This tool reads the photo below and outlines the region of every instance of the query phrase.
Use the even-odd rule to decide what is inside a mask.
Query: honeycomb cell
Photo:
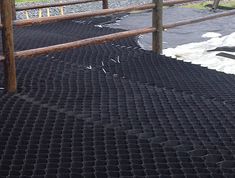
[[[143,50],[139,47],[135,37],[100,45],[84,47],[51,54],[27,60],[22,59],[16,61],[17,71],[18,93],[14,94],[0,93],[0,177],[98,177],[144,177],[148,178],[163,177],[190,177],[234,177],[234,149],[235,85],[235,76],[226,74]],[[22,50],[56,44],[94,36],[123,31],[119,29],[99,28],[94,25],[118,19],[117,15],[79,21],[70,21],[15,29],[16,50]],[[0,63],[0,80],[3,84],[3,64]]]

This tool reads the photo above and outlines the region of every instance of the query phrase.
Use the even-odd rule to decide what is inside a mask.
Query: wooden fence
[[[102,1],[102,5],[103,9],[108,9],[108,0],[76,0],[64,2],[61,0],[59,2],[55,3],[45,4],[35,5],[27,6],[15,7],[13,6],[14,9],[13,10],[14,12],[19,11],[25,11],[26,15],[26,18],[29,19],[28,10],[37,9],[38,9],[39,12],[38,13],[39,17],[42,17],[42,9],[46,9],[47,11],[47,16],[50,16],[50,8],[53,7],[59,7],[60,11],[60,15],[64,15],[64,6],[74,5],[81,4],[96,2],[98,2]],[[13,18],[14,18],[16,14],[13,14]]]
[[[194,0],[175,0],[168,2],[163,2],[163,0],[152,0],[152,3],[140,5],[110,9],[108,7],[108,0],[77,0],[69,2],[63,3],[56,3],[48,5],[43,5],[23,7],[15,7],[15,0],[1,0],[0,3],[1,18],[2,22],[0,25],[0,29],[2,29],[3,56],[0,56],[0,61],[4,61],[5,81],[6,87],[5,87],[8,92],[17,92],[16,70],[15,63],[15,58],[28,58],[48,54],[48,53],[62,51],[68,49],[77,48],[88,45],[95,44],[100,44],[129,37],[147,33],[152,33],[153,38],[152,45],[152,50],[158,53],[162,53],[162,31],[165,29],[171,28],[183,25],[195,23],[224,16],[233,15],[235,14],[235,11],[233,10],[226,12],[211,15],[195,19],[186,20],[170,24],[162,25],[162,16],[163,6],[170,6],[175,4],[179,4],[184,3],[191,2]],[[148,27],[140,29],[122,32],[91,38],[76,41],[72,42],[33,49],[14,52],[13,26],[23,27],[38,24],[43,24],[75,19],[115,14],[126,13],[133,11],[137,11],[150,10],[151,8],[153,12],[152,21],[152,27]],[[84,12],[58,16],[44,17],[36,19],[20,20],[16,20],[14,19],[16,11],[40,8],[54,7],[61,6],[85,3],[90,2],[94,2],[97,1],[103,1],[103,10],[92,11],[88,12]]]

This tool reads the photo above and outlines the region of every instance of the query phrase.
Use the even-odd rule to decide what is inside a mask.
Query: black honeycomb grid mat
[[[1,93],[0,102],[1,113],[0,118],[0,177],[145,177],[235,177],[235,142],[234,76],[206,69],[199,66],[158,55],[141,49],[136,42],[136,37],[96,46],[91,46],[59,53],[55,53],[29,60],[17,60],[17,78],[20,91],[14,95]],[[79,39],[121,31],[97,26],[115,20],[120,17],[111,16],[80,21],[74,21],[31,27],[15,30],[16,49],[20,50],[71,41]],[[1,64],[1,81],[3,81],[2,68]]]
[[[80,118],[66,112],[50,109],[47,107],[32,103],[27,99],[17,96],[9,96],[5,95],[1,100],[1,106],[4,106],[4,113],[1,114],[1,133],[1,161],[0,172],[2,177],[73,177],[81,176],[86,177],[183,177],[233,177],[234,175],[234,149],[234,145],[230,144],[226,146],[209,144],[207,147],[198,143],[194,146],[177,143],[177,140],[171,140],[174,136],[173,132],[167,134],[172,138],[162,144],[161,138],[150,139],[142,138],[138,134],[124,130],[89,121]],[[225,141],[229,142],[226,137],[222,137]],[[205,137],[205,133],[201,133],[201,137]],[[21,113],[17,113],[20,109]],[[14,107],[11,106],[14,102]],[[158,135],[162,134],[159,131]]]

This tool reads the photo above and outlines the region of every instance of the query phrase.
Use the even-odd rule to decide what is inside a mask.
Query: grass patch
[[[48,0],[16,0],[16,3],[20,3],[33,2],[48,2]]]
[[[202,9],[206,9],[211,8],[211,7],[213,3],[213,1],[203,1],[205,2],[194,3],[183,6],[183,7],[188,8]],[[220,1],[218,8],[219,9],[230,10],[235,9],[235,0],[223,0],[225,1]]]

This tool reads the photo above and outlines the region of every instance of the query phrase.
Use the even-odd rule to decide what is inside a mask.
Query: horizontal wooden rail
[[[20,11],[33,9],[44,8],[61,6],[72,5],[78,4],[92,2],[96,2],[101,1],[103,0],[77,0],[75,1],[59,3],[46,4],[42,5],[38,5],[23,7],[16,7],[16,11]],[[169,6],[177,4],[185,3],[195,1],[199,1],[197,0],[175,0],[171,1],[163,2],[164,7],[165,6]],[[2,24],[0,24],[0,29],[2,29]]]
[[[196,23],[205,21],[207,20],[216,19],[216,18],[228,16],[235,15],[235,10],[229,10],[229,11],[221,13],[210,15],[203,17],[195,19],[193,19],[185,20],[170,24],[167,24],[163,26],[163,29],[168,29],[180,26]]]
[[[16,11],[20,11],[29,10],[43,8],[56,7],[65,6],[79,4],[87,3],[92,2],[96,2],[101,1],[103,0],[74,0],[76,1],[64,2],[56,3],[44,4],[38,5],[28,6],[16,7]]]
[[[150,28],[144,28],[136,30],[127,31],[116,33],[111,34],[97,37],[90,38],[72,42],[45,47],[35,49],[31,49],[22,51],[15,52],[15,57],[20,58],[26,58],[38,56],[47,54],[53,52],[58,52],[63,51],[68,49],[72,49],[93,44],[100,44],[112,41],[118,40],[129,37],[136,36],[142,34],[151,33],[156,31],[156,29],[152,27],[148,27]]]
[[[197,1],[200,1],[198,0],[171,0],[173,1],[169,1],[163,2],[163,6],[170,6],[178,4],[189,3]]]
[[[136,6],[123,7],[121,8],[108,9],[93,11],[77,13],[65,15],[56,16],[37,18],[38,19],[19,20],[14,21],[14,25],[19,27],[35,25],[36,24],[43,24],[56,22],[68,20],[72,20],[81,18],[85,18],[98,16],[116,14],[121,13],[125,13],[133,11],[143,10],[152,9],[156,6],[155,5],[154,3],[150,3],[148,4]]]
[[[55,3],[45,4],[29,6],[16,7],[16,11],[20,11],[36,9],[43,8],[55,7],[64,6],[80,4],[85,3],[94,2],[103,1],[101,0],[76,0],[74,1],[69,2]],[[189,3],[195,1],[200,1],[198,0],[175,0],[171,1],[168,1],[163,3],[164,6],[171,6],[176,4]]]

